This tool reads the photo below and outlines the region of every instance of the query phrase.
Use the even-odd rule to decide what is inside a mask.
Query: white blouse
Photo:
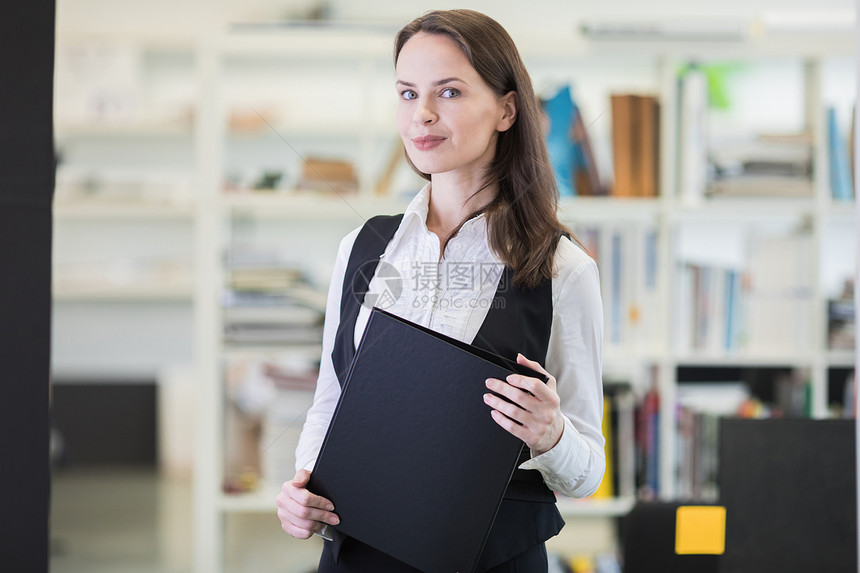
[[[426,226],[430,192],[429,183],[410,202],[399,227],[386,249],[371,281],[356,323],[353,340],[357,346],[365,329],[372,305],[377,306],[404,318],[471,344],[491,307],[504,266],[488,244],[486,218],[482,215],[469,219],[449,242],[443,258],[439,258],[440,240]],[[605,468],[604,440],[601,429],[603,402],[601,377],[603,318],[597,267],[594,261],[572,241],[562,238],[555,256],[556,274],[552,281],[553,318],[545,369],[555,376],[565,424],[563,435],[554,448],[523,463],[520,468],[539,470],[550,489],[570,497],[584,497],[594,492],[600,484]],[[312,470],[340,394],[340,387],[332,363],[331,354],[339,324],[342,287],[346,266],[359,228],[350,233],[341,242],[328,293],[319,377],[312,407],[308,412],[296,452],[296,467]]]

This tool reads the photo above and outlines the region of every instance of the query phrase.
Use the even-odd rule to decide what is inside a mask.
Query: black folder
[[[341,523],[334,528],[426,573],[467,573],[474,570],[524,443],[494,423],[484,399],[486,378],[505,379],[513,371],[547,381],[545,376],[494,354],[440,334],[375,308],[357,349],[307,489],[331,500]]]

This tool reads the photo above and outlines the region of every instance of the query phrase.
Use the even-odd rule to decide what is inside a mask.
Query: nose
[[[427,125],[431,125],[437,121],[438,117],[434,109],[430,106],[426,100],[424,100],[417,105],[415,110],[414,121],[416,124]]]

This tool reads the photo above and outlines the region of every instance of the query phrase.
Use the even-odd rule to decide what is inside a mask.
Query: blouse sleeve
[[[602,480],[606,465],[602,429],[603,400],[602,385],[602,356],[603,314],[597,266],[593,260],[571,243],[563,241],[558,260],[560,287],[554,301],[553,320],[545,367],[548,372],[556,377],[561,410],[564,416],[564,431],[558,444],[550,450],[525,462],[520,468],[539,470],[549,488],[568,497],[585,497],[595,492]]]
[[[343,282],[347,264],[359,228],[354,230],[341,241],[333,270],[327,298],[323,332],[322,351],[319,374],[312,406],[308,411],[296,450],[296,470],[305,469],[312,470],[340,395],[340,386],[335,373],[331,356],[334,344],[335,336],[339,328],[340,308]]]

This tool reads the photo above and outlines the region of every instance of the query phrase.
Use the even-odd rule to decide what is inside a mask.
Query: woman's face
[[[498,132],[506,130],[512,125],[516,112],[516,99],[513,91],[500,99],[479,75],[454,41],[445,35],[421,33],[410,38],[401,50],[396,66],[396,85],[399,96],[398,115],[398,129],[410,159],[421,172],[433,175],[455,172],[468,177],[481,177],[494,156]]]

